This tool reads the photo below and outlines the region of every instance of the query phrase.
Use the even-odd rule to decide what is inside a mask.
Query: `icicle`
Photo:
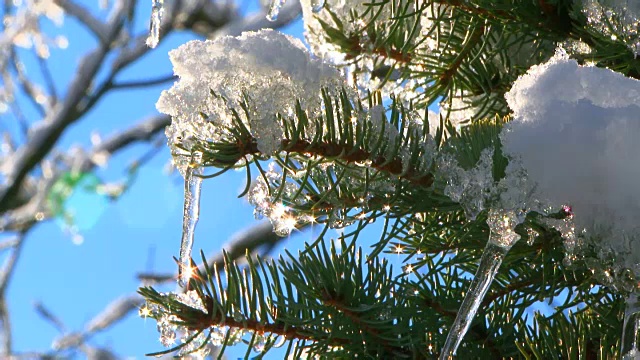
[[[202,175],[202,153],[198,151],[194,151],[191,156],[191,160],[185,172],[185,185],[182,238],[181,242],[180,251],[178,281],[180,286],[185,287],[191,276],[191,255],[193,244],[195,228],[199,217],[200,198],[202,179],[199,175]]]
[[[621,359],[626,360],[636,359],[640,358],[640,294],[637,292],[633,292],[627,297],[626,302],[624,321],[621,348]]]
[[[311,0],[311,2],[312,12],[317,13],[321,11],[324,7],[326,2],[326,0]]]
[[[457,316],[451,328],[440,356],[441,360],[453,358],[472,321],[498,270],[505,256],[513,244],[521,237],[513,231],[518,221],[514,211],[498,211],[490,210],[487,222],[490,228],[489,240],[483,252],[478,269],[458,312]]]
[[[280,10],[284,4],[285,4],[286,0],[271,0],[271,1],[268,12],[266,16],[266,18],[270,21],[276,21],[278,17]],[[320,0],[313,0],[316,1],[322,1]]]
[[[151,48],[155,48],[159,42],[160,36],[160,28],[164,11],[164,0],[152,0],[152,11],[150,25],[149,35],[146,41],[147,46]]]

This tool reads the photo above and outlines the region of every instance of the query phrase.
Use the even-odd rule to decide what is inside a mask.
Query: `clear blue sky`
[[[134,186],[117,202],[111,203],[96,195],[79,194],[71,201],[82,210],[77,215],[85,241],[76,246],[56,221],[48,221],[38,226],[30,233],[9,289],[8,304],[12,318],[14,349],[18,351],[45,351],[50,349],[52,340],[61,334],[35,313],[32,302],[40,301],[63,321],[69,331],[79,331],[113,299],[136,292],[139,285],[134,276],[136,272],[154,270],[162,273],[173,272],[176,268],[172,257],[178,255],[182,216],[182,178],[178,175],[168,176],[162,171],[169,159],[168,148],[163,148],[159,155],[141,169]],[[195,250],[203,249],[207,254],[218,251],[233,233],[255,223],[251,208],[244,199],[235,198],[245,181],[244,173],[229,173],[222,177],[204,181],[201,216],[196,235]],[[64,135],[61,150],[73,145],[89,146],[90,132],[97,131],[104,137],[157,113],[155,103],[161,91],[171,85],[109,94],[79,124],[74,126]],[[151,318],[145,321],[133,315],[92,339],[88,343],[112,348],[119,356],[141,359],[144,353],[161,350],[155,323]],[[43,22],[46,30],[69,37],[69,49],[54,50],[49,61],[56,81],[62,89],[74,73],[79,57],[94,46],[94,39],[72,18],[67,16],[61,30]],[[174,35],[125,73],[121,79],[151,78],[171,73],[167,52],[190,39],[184,35]],[[125,167],[145,150],[147,146],[136,146],[111,158],[108,168],[99,170],[97,174],[105,181],[123,180]],[[147,28],[151,1],[140,0],[136,27],[141,31]],[[300,20],[283,31],[299,37],[302,33],[302,25]],[[78,1],[105,17],[107,12],[98,10],[98,0]],[[310,234],[306,233],[296,239],[284,241],[289,248],[298,247]],[[37,67],[27,62],[26,66],[35,74]]]

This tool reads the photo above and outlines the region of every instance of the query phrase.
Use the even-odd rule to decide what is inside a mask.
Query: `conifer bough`
[[[166,352],[204,356],[210,347],[247,343],[247,357],[286,345],[286,356],[340,358],[524,357],[528,358],[633,357],[637,355],[637,302],[639,259],[634,244],[638,236],[640,166],[635,135],[640,133],[640,86],[638,82],[638,6],[620,1],[513,2],[509,1],[393,1],[347,4],[328,0],[323,3],[302,1],[307,40],[317,58],[311,56],[299,40],[268,30],[183,45],[170,54],[179,81],[159,98],[158,109],[173,117],[167,135],[175,164],[186,178],[185,224],[179,264],[185,293],[161,293],[149,287],[139,290],[148,301],[140,314],[156,318]],[[295,229],[318,223],[324,227],[317,240],[297,256],[289,253],[275,261],[248,258],[246,267],[227,261],[223,269],[195,266],[190,258],[200,179],[244,166],[248,178],[245,191],[257,217],[268,217],[277,235],[288,236]],[[382,234],[378,240],[363,239],[360,232],[375,220],[383,224]],[[326,236],[329,228],[345,229],[336,241]],[[402,273],[392,272],[391,259],[402,260]],[[627,301],[624,342],[621,338],[625,297]],[[201,175],[201,170],[214,167],[221,169],[212,175]],[[282,0],[271,5],[270,17],[275,17]],[[368,254],[359,248],[365,240],[372,246]],[[438,113],[427,108],[439,102]]]

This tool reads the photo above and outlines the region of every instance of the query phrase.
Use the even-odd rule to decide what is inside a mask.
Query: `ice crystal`
[[[238,327],[222,326],[213,325],[200,331],[183,325],[176,325],[183,321],[175,316],[165,307],[152,303],[148,303],[140,308],[139,315],[145,318],[152,317],[156,319],[157,323],[157,329],[160,334],[160,342],[166,347],[173,347],[178,345],[182,345],[178,353],[183,358],[200,359],[205,358],[209,350],[204,342],[208,341],[215,346],[220,346],[224,344],[226,338],[226,344],[232,346],[241,342],[246,331]],[[207,312],[201,300],[196,291],[189,291],[185,293],[166,293],[162,295],[168,296],[190,307],[201,311],[206,314]]]
[[[504,211],[496,210],[492,209],[489,213],[487,220],[487,223],[490,229],[490,236],[489,241],[494,243],[500,247],[509,248],[521,238],[515,231],[515,227],[520,222],[514,210]]]
[[[186,305],[193,308],[201,311],[205,313],[208,313],[201,299],[196,290],[190,290],[184,293],[180,293],[176,295],[177,300]]]
[[[232,110],[236,110],[251,133],[257,140],[258,150],[265,154],[271,155],[279,149],[283,134],[282,124],[275,114],[287,115],[299,99],[303,108],[312,116],[321,110],[321,90],[324,86],[334,95],[345,84],[337,70],[317,59],[311,59],[303,44],[297,39],[272,30],[263,30],[256,32],[246,32],[238,37],[224,37],[206,41],[191,41],[170,52],[175,74],[181,78],[171,89],[163,92],[157,104],[158,110],[172,116],[172,122],[166,131],[173,154],[184,154],[197,142],[214,142],[230,139],[231,135],[227,129],[232,126]],[[246,118],[239,104],[245,99],[249,105],[250,119]],[[178,159],[175,163],[184,172],[184,160]]]
[[[248,197],[249,203],[255,206],[254,215],[259,219],[265,216],[271,221],[275,233],[280,236],[288,236],[296,227],[299,221],[299,215],[290,208],[282,203],[277,201],[273,195],[270,195],[270,184],[278,184],[282,177],[275,164],[271,163],[267,172],[265,177],[260,176],[256,180],[256,182],[250,190]],[[282,196],[292,196],[298,191],[299,187],[295,183],[289,182],[285,182],[283,186],[283,191]],[[265,181],[266,177],[269,182]],[[280,186],[276,185],[276,189]]]
[[[199,332],[190,330],[184,331],[180,340],[181,342],[187,344],[179,350],[178,355],[183,356],[190,356],[193,360],[193,358],[200,359],[204,359],[209,351],[204,345],[207,340],[207,336],[204,331]]]
[[[640,54],[640,33],[638,30],[640,26],[640,3],[636,0],[582,0],[583,11],[590,26],[598,30],[605,35],[609,35],[612,40],[617,41],[621,41],[626,44],[636,57]]]
[[[455,202],[459,202],[464,209],[466,217],[472,220],[476,218],[478,214],[489,207],[488,203],[495,196],[496,188],[494,181],[492,172],[493,162],[492,158],[493,154],[493,149],[485,149],[475,167],[468,170],[463,169],[452,154],[443,154],[438,160],[438,171],[444,178],[446,182],[444,193]]]
[[[176,331],[178,327],[171,322],[177,320],[176,316],[164,314],[157,320],[157,329],[160,334],[160,341],[164,347],[169,347],[174,346],[177,338]]]
[[[516,81],[506,97],[515,119],[506,125],[502,133],[503,152],[521,163],[530,178],[536,185],[536,198],[551,202],[556,208],[570,204],[575,224],[566,231],[567,249],[575,248],[575,234],[586,230],[585,236],[597,246],[611,252],[620,264],[640,275],[640,252],[630,244],[640,236],[640,226],[637,221],[640,216],[640,195],[636,186],[640,181],[640,144],[635,137],[640,131],[640,82],[607,69],[581,66],[560,52],[548,62],[534,67]]]

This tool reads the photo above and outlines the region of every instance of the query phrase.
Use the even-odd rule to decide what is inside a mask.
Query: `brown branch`
[[[398,176],[403,179],[415,185],[423,187],[430,187],[434,180],[433,175],[429,173],[426,174],[410,170],[404,173],[402,159],[388,159],[382,156],[379,156],[372,159],[373,155],[366,151],[347,144],[339,144],[320,142],[313,143],[309,141],[300,139],[294,142],[290,140],[286,139],[281,141],[281,147],[282,151],[296,153],[310,153],[328,158],[338,158],[344,162],[351,163],[371,161],[371,167],[394,176]],[[256,139],[251,137],[247,143],[242,143],[238,142],[238,153],[237,158],[228,161],[215,163],[214,166],[224,167],[233,165],[243,158],[248,155],[260,155],[258,148]]]
[[[369,334],[382,344],[387,353],[392,354],[398,354],[405,353],[408,357],[411,354],[407,354],[405,349],[399,348],[391,344],[384,338],[379,330],[368,325],[364,322],[356,312],[350,310],[346,307],[337,299],[333,299],[331,295],[325,292],[326,298],[320,300],[325,304],[335,309],[351,320],[355,324],[363,331]]]
[[[269,322],[265,319],[258,320],[250,319],[243,319],[237,320],[232,316],[228,316],[219,311],[215,311],[214,305],[214,299],[208,295],[204,295],[203,301],[206,312],[183,304],[179,306],[171,306],[171,313],[181,320],[186,328],[193,331],[206,330],[215,326],[227,326],[231,328],[236,328],[248,330],[261,334],[268,333],[285,337],[287,339],[296,339],[313,342],[321,341],[326,342],[333,346],[340,346],[353,343],[351,338],[340,338],[331,333],[324,332],[320,335],[315,331],[305,328],[304,325],[300,326],[288,324],[278,320],[277,316],[271,315],[274,319],[273,322]]]
[[[484,25],[480,25],[475,28],[470,37],[468,41],[452,63],[450,63],[446,70],[441,74],[439,78],[439,82],[445,86],[449,84],[458,71],[463,62],[467,59],[473,49],[478,43],[484,33],[485,29]]]

